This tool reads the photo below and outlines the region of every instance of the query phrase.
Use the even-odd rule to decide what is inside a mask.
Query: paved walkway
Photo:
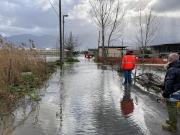
[[[136,87],[124,88],[122,84],[122,77],[114,70],[107,66],[103,66],[87,60],[80,58],[81,62],[73,65],[66,65],[64,70],[58,69],[56,73],[50,78],[45,87],[40,90],[42,100],[38,103],[30,103],[26,101],[16,110],[8,115],[2,117],[0,121],[0,135],[171,135],[171,133],[162,130],[161,124],[167,117],[167,113],[164,105],[156,102],[156,98],[150,94],[144,92]],[[180,133],[180,128],[179,128],[178,132],[173,135],[179,135]],[[180,127],[180,118],[178,125]]]

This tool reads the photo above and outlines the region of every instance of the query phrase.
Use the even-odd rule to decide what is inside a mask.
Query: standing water
[[[72,65],[66,65],[63,69],[59,69],[53,74],[44,87],[39,91],[42,99],[40,102],[34,102],[24,99],[17,109],[12,112],[6,112],[6,110],[2,111],[4,108],[1,109],[0,114],[1,119],[0,122],[0,135],[140,135],[157,134],[161,132],[160,123],[161,123],[160,119],[164,119],[166,116],[157,111],[158,106],[150,107],[150,104],[155,104],[148,101],[148,105],[144,102],[152,99],[147,96],[138,92],[136,92],[130,88],[124,88],[122,85],[122,79],[117,72],[113,70],[109,67],[98,64],[80,57],[80,62]],[[166,135],[168,133],[162,133]]]

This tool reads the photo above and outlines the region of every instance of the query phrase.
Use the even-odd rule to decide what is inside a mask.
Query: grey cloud
[[[180,18],[178,17],[159,17],[159,20],[161,20],[160,23],[158,30],[157,36],[154,41],[153,44],[171,43],[179,43],[180,41]]]
[[[17,34],[29,33],[34,34],[43,34],[43,33],[44,32],[48,32],[44,34],[53,34],[57,33],[58,25],[58,18],[52,9],[43,10],[40,6],[38,8],[37,4],[36,6],[37,2],[36,0],[2,0],[0,2],[0,31],[1,33],[5,33],[6,35]]]
[[[168,12],[179,11],[180,9],[180,1],[178,0],[144,0],[142,1],[130,1],[125,8],[125,9],[130,10],[138,11],[140,8],[140,6],[142,10],[147,7],[149,6],[152,7],[153,10],[157,12]],[[152,2],[154,3],[151,3]]]
[[[179,11],[180,9],[180,1],[178,0],[156,0],[156,1],[152,6],[153,9],[158,12],[168,12]]]
[[[150,1],[149,0],[146,0],[142,1],[132,1],[128,2],[125,8],[126,10],[130,10],[139,11],[141,9],[142,10],[147,7]]]
[[[0,26],[0,34],[2,34],[6,36],[16,35],[25,34],[41,35],[47,35],[45,34],[52,35],[57,35],[57,33],[58,29],[47,29],[43,28],[43,29],[39,27],[35,27],[30,29],[29,28],[25,28],[12,26]]]
[[[58,25],[59,25],[57,16],[54,12],[52,8],[51,8],[47,10],[43,10],[40,8],[34,5],[30,5],[34,0],[5,0],[1,0],[0,3],[0,33],[3,33],[7,35],[29,34],[40,35],[48,34],[57,36],[58,34]],[[68,33],[72,31],[75,35],[77,35],[81,43],[81,48],[85,48],[88,46],[93,48],[97,45],[96,34],[96,30],[94,26],[88,23],[84,20],[73,19],[69,20],[67,18],[66,23],[66,33]],[[73,3],[63,3],[63,14],[68,14],[68,12],[73,10],[74,6],[78,4],[79,0],[74,1],[74,0],[71,2]],[[57,0],[55,7],[57,8]]]
[[[28,28],[26,27],[32,28],[30,27],[38,26],[44,28],[52,28],[57,27],[58,23],[58,17],[53,13],[54,12],[49,10],[45,12],[39,12],[38,10],[28,9],[18,9],[16,12],[16,20],[13,24],[13,25],[18,26],[24,27]]]
[[[30,7],[28,8],[24,5],[25,6],[20,6],[19,7],[19,3],[16,3],[17,6],[13,9],[9,9],[8,11],[4,8],[9,8],[5,6],[4,7],[3,2],[0,7],[0,15],[5,17],[6,19],[5,21],[9,20],[10,21],[14,20],[13,21],[11,25],[14,26],[20,26],[24,28],[33,28],[35,26],[50,28],[54,28],[54,26],[57,26],[58,22],[58,20],[56,16],[51,9],[47,10],[48,11],[43,11],[37,8]]]
[[[52,8],[45,10],[43,10],[41,6],[36,5],[38,0],[0,0],[0,33],[4,33],[6,35],[28,34],[41,35],[47,34],[52,35],[58,36],[58,17],[54,12]],[[88,48],[88,47],[92,48],[97,47],[97,40],[98,36],[96,27],[92,24],[85,20],[75,19],[77,18],[71,19],[67,18],[65,27],[66,35],[72,31],[76,36],[77,34],[81,44],[81,48]],[[180,20],[178,17],[176,18],[165,17],[161,19],[162,24],[161,25],[160,30],[154,42],[158,43],[167,42],[178,42],[180,35]],[[180,9],[180,4],[179,0],[156,0],[156,2],[152,5],[154,10],[157,12],[165,12],[176,11]],[[72,3],[67,3],[63,2],[63,14],[67,14],[73,11],[74,6],[78,5],[83,0],[72,0]],[[126,29],[126,35],[125,39],[133,40],[135,26],[135,21],[132,17],[130,21],[134,24],[134,25]],[[127,6],[127,10],[131,10],[136,11],[138,10],[139,3],[132,0]],[[148,3],[141,3],[141,6],[146,7],[148,6]],[[58,7],[56,4],[55,6],[57,9]],[[59,0],[53,0],[58,1]]]
[[[97,47],[98,34],[97,33],[96,27],[90,23],[87,22],[82,20],[77,19],[75,20],[68,20],[67,18],[65,26],[66,36],[71,32],[73,32],[73,34],[77,35],[81,44],[81,48],[85,48],[83,49],[89,48],[87,47],[93,48]]]
[[[1,0],[0,3],[0,24],[2,27],[3,24],[4,28],[11,28],[15,30],[16,32],[19,27],[19,31],[26,29],[29,29],[29,33],[31,33],[32,29],[38,27],[43,30],[44,29],[49,29],[50,31],[55,29],[59,30],[58,29],[59,22],[58,17],[55,13],[52,8],[48,9],[49,10],[44,10],[36,5],[37,4],[37,0]],[[63,14],[68,14],[69,11],[73,9],[73,6],[79,2],[79,0],[75,1],[73,0],[72,3],[64,3],[65,1],[63,3]],[[50,0],[52,1],[56,1],[54,6],[57,8],[58,8],[58,0]],[[9,31],[14,31],[12,30],[6,30]],[[0,31],[3,29],[1,27]],[[8,33],[6,34],[10,34],[12,33]],[[6,23],[6,27],[5,25]]]

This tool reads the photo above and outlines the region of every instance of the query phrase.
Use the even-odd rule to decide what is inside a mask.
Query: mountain
[[[29,34],[24,34],[20,35],[16,35],[8,37],[6,37],[6,40],[13,43],[17,45],[19,45],[23,43],[25,43],[28,48],[30,45],[29,39],[33,40],[36,46],[36,48],[57,48],[58,44],[58,38],[54,36],[49,35],[37,36]]]

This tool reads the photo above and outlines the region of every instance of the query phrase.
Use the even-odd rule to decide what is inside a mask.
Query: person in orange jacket
[[[136,57],[133,55],[133,51],[127,51],[126,55],[123,56],[121,64],[121,68],[123,71],[125,82],[124,80],[124,85],[129,85],[127,84],[131,85],[132,83],[132,78],[131,77],[132,71],[135,67],[136,61]]]

